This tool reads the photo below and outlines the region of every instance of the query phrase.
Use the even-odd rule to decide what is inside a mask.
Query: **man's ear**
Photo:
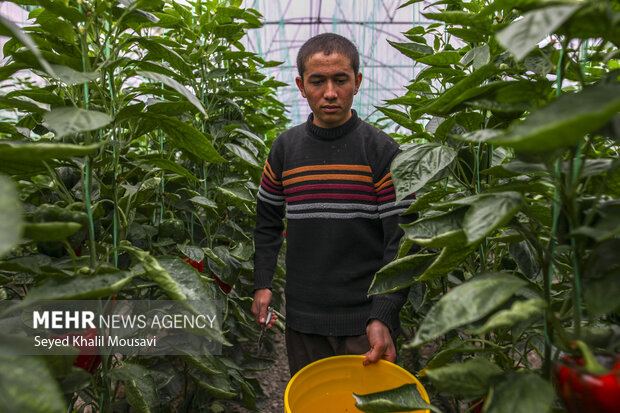
[[[306,98],[305,90],[304,87],[303,80],[301,77],[297,77],[295,78],[296,84],[301,93],[304,98]]]
[[[355,79],[355,93],[356,95],[360,87],[362,79],[362,73],[358,73]]]

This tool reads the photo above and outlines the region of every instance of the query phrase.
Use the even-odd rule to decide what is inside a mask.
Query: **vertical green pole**
[[[92,211],[90,191],[92,180],[92,159],[91,155],[88,155],[85,160],[84,184],[83,193],[87,215],[89,220],[89,238],[90,260],[90,266],[94,269],[97,265],[96,241],[95,240],[93,213]],[[81,33],[80,38],[80,42],[82,58],[82,66],[84,72],[88,72],[89,68],[87,62],[88,50],[86,33]],[[83,87],[84,91],[85,109],[89,110],[89,90],[88,83],[84,83]],[[86,133],[85,143],[88,145],[92,143],[92,136],[90,132]],[[82,8],[79,4],[79,11],[82,12]]]

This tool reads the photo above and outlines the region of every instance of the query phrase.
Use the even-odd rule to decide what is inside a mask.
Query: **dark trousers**
[[[287,327],[285,334],[289,365],[291,377],[298,371],[307,365],[320,359],[337,355],[362,355],[371,349],[366,335],[354,336],[325,336],[313,334],[307,334],[296,331]]]

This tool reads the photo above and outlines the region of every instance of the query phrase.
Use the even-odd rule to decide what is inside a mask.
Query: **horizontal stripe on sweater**
[[[259,191],[259,199],[273,205],[286,205],[286,216],[291,219],[322,218],[342,219],[361,218],[377,219],[401,213],[407,210],[413,199],[406,199],[398,203],[394,202],[396,198],[395,189],[389,172],[375,183],[371,168],[367,165],[351,165],[343,164],[323,165],[308,165],[282,171],[280,178],[266,162]]]
[[[274,195],[266,191],[265,191],[264,187],[260,186],[258,193],[258,198],[263,201],[269,203],[273,205],[283,205],[285,202],[285,197],[281,196]]]
[[[261,181],[261,186],[270,192],[278,194],[282,194],[282,189],[283,188],[274,186],[274,184],[270,182],[270,180],[264,176],[263,177]]]
[[[277,176],[273,171],[268,161],[267,161],[264,168],[263,173],[263,177],[267,179],[276,186],[281,186],[281,182],[275,177]]]
[[[327,202],[325,203],[295,204],[286,206],[288,211],[297,211],[320,210],[325,210],[329,209],[334,210],[359,210],[376,212],[377,208],[375,205],[362,203],[331,203]]]
[[[356,200],[372,202],[376,202],[376,197],[373,195],[349,194],[320,193],[318,194],[312,194],[300,195],[286,198],[286,202],[295,202],[307,200],[312,199],[329,199],[352,200]]]
[[[296,193],[304,191],[327,190],[359,191],[364,192],[369,192],[373,193],[374,189],[370,186],[366,185],[344,184],[305,184],[307,185],[302,185],[284,189],[284,195],[289,194]]]
[[[360,211],[346,212],[331,212],[327,211],[319,212],[315,212],[293,213],[287,210],[286,215],[286,219],[306,219],[319,218],[342,219],[347,219],[362,218],[375,219],[379,218],[379,213],[373,213]]]
[[[285,171],[281,174],[283,178],[287,177],[291,175],[307,172],[340,171],[361,172],[365,172],[372,175],[372,171],[370,167],[366,165],[344,165],[336,164],[334,165],[313,165],[300,167]]]
[[[300,176],[293,178],[289,178],[283,179],[284,186],[290,185],[301,182],[312,181],[323,181],[327,180],[340,181],[351,181],[373,183],[372,177],[367,175],[339,174],[316,174],[312,175],[306,175]]]

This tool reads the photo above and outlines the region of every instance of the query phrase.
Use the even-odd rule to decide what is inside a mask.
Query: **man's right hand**
[[[254,298],[252,306],[252,311],[255,316],[255,321],[258,326],[263,326],[267,320],[268,308],[270,304],[272,296],[272,290],[266,288],[256,290],[254,294]],[[278,318],[274,312],[267,327],[267,328],[271,328]]]

